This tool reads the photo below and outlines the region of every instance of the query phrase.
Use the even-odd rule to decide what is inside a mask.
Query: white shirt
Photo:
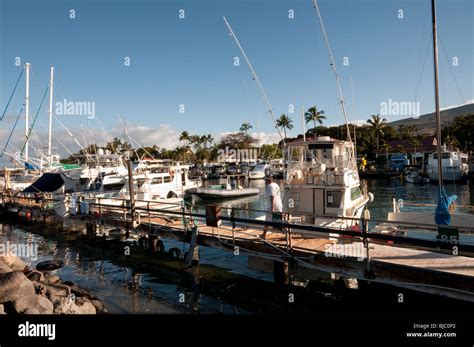
[[[266,190],[267,210],[271,211],[269,204],[270,197],[273,197],[273,211],[276,212],[282,212],[282,202],[280,192],[280,188],[278,184],[273,182],[266,186]]]

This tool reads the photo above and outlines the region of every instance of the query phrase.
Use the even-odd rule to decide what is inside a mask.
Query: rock
[[[0,274],[0,304],[10,301],[15,301],[15,300],[24,296],[32,295],[36,292],[33,283],[20,271],[14,271],[4,274]]]
[[[99,300],[92,299],[90,301],[95,308],[97,313],[106,313],[108,312],[103,303]]]
[[[2,304],[0,304],[0,315],[2,315],[6,314],[5,310],[4,309],[4,305]]]
[[[50,261],[45,261],[41,262],[36,265],[36,269],[39,271],[52,271],[60,268],[64,266],[64,262],[60,260],[48,260]]]
[[[34,308],[29,308],[22,313],[24,314],[40,314],[40,311],[38,309]]]
[[[27,272],[26,275],[29,280],[37,282],[41,282],[44,281],[44,277],[43,273],[36,270],[31,270]]]
[[[30,314],[32,314],[31,309],[36,309],[39,314],[53,314],[53,304],[46,297],[34,294],[31,295],[27,295],[17,299],[13,304],[13,308],[18,314],[24,313],[28,310]]]
[[[18,257],[14,255],[3,255],[5,256],[0,256],[0,262],[2,262],[12,269],[12,271],[24,271],[27,266],[25,262]]]
[[[96,314],[96,310],[93,304],[86,298],[77,298],[75,302],[69,297],[67,298],[60,298],[55,301],[54,306],[54,313],[57,314]]]
[[[73,294],[77,297],[85,297],[89,299],[93,298],[92,297],[92,296],[88,291],[74,283],[72,282],[67,281],[63,282],[63,284],[68,286]]]
[[[44,282],[48,284],[55,284],[60,282],[60,280],[59,276],[49,273],[44,273]]]
[[[64,285],[58,284],[43,284],[44,287],[46,291],[46,294],[50,301],[54,303],[57,299],[61,298],[65,298],[69,296],[71,293],[70,288]]]
[[[42,283],[34,282],[33,283],[35,291],[35,294],[40,295],[46,296],[46,290],[43,284]]]
[[[0,262],[0,274],[11,272],[13,271],[8,265],[1,261]]]

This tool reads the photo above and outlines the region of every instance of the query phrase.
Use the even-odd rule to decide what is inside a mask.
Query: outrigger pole
[[[285,145],[285,140],[276,122],[276,118],[274,114],[270,103],[268,99],[261,83],[253,67],[248,58],[239,41],[228,22],[224,16],[223,18],[228,29],[230,36],[233,38],[241,52],[252,73],[253,79],[254,79],[265,102],[268,108],[268,111],[272,117],[273,121],[278,132],[283,141],[283,145]]]
[[[341,106],[346,125],[348,141],[352,142],[348,118],[347,114],[340,81],[333,55],[332,50],[330,46],[328,38],[321,15],[319,9],[318,5],[316,0],[313,0],[313,6],[316,12],[321,28],[322,32],[328,52],[330,64],[334,73],[335,77]]]

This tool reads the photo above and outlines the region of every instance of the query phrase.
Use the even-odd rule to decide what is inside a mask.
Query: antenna
[[[277,126],[276,119],[269,101],[265,93],[262,85],[253,67],[248,58],[239,41],[228,22],[224,16],[223,18],[227,27],[229,31],[230,36],[233,38],[241,52],[249,67],[252,73],[253,79],[254,79],[265,102],[268,108],[268,110],[271,115],[276,128],[281,138],[282,138],[283,144],[285,144],[285,140],[281,133],[280,129]]]

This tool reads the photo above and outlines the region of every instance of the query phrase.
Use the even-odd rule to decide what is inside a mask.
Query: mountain
[[[435,113],[430,113],[428,114],[424,114],[417,118],[409,118],[397,120],[398,121],[389,122],[389,125],[397,129],[402,124],[407,126],[412,125],[416,125],[418,134],[423,135],[434,135],[436,127]],[[443,127],[452,123],[455,117],[462,115],[474,114],[474,102],[471,103],[446,109],[441,111],[441,123]]]

